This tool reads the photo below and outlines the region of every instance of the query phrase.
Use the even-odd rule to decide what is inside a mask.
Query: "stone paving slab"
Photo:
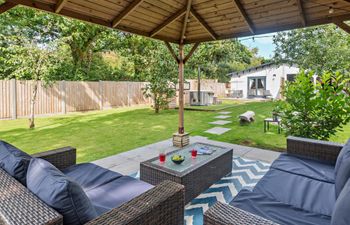
[[[231,116],[225,115],[222,115],[214,117],[216,119],[227,119],[233,117]]]
[[[220,125],[225,125],[231,123],[232,123],[232,121],[222,120],[216,120],[218,121],[210,122],[209,123],[209,124]]]
[[[218,112],[219,114],[226,115],[231,114],[231,112],[227,111],[221,111],[223,112]]]
[[[207,133],[219,135],[223,134],[229,131],[230,130],[232,129],[229,128],[215,127],[210,129],[206,131],[205,132]]]
[[[135,149],[127,152],[125,152],[105,158],[93,162],[91,162],[103,167],[125,175],[129,175],[139,171],[140,167],[140,162],[142,162],[152,158],[157,157],[160,149],[167,149],[168,151],[172,151],[178,149],[172,145],[172,138],[162,141]],[[190,136],[190,144],[198,142],[210,144],[219,146],[232,148],[234,156],[244,157],[250,159],[263,161],[268,163],[272,163],[280,154],[280,153],[272,151],[255,148],[234,144],[229,143],[210,140],[206,137],[200,136]],[[217,127],[224,130],[228,128],[223,128]]]

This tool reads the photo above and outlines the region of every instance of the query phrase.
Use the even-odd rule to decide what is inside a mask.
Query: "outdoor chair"
[[[6,142],[0,141],[0,224],[51,224],[55,225],[68,224],[80,224],[99,225],[103,224],[134,225],[146,224],[151,225],[171,224],[176,225],[184,223],[184,186],[170,181],[166,181],[154,187],[154,186],[131,177],[122,175],[90,163],[76,164],[76,148],[67,147],[41,153],[30,156]],[[50,207],[49,203],[55,205]]]
[[[287,142],[287,153],[282,154],[271,166],[269,171],[265,175],[252,190],[245,189],[241,190],[235,198],[229,204],[225,204],[218,202],[207,211],[204,216],[204,225],[235,225],[258,224],[319,225],[350,225],[350,138],[346,146],[330,142],[293,137],[288,137]]]

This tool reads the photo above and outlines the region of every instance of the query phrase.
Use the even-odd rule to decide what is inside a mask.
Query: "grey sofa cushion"
[[[10,144],[4,141],[0,141],[0,167],[4,170],[10,175],[16,179],[24,185],[26,185],[26,175],[30,160],[31,160],[31,156],[22,151]]]
[[[332,216],[333,209],[336,201],[335,192],[335,185],[332,183],[316,180],[306,177],[271,168],[261,180],[257,184],[254,189],[254,192],[263,194],[268,197],[276,200],[282,203],[290,205],[303,210],[328,216]]]
[[[100,215],[127,202],[136,197],[142,194],[153,187],[152,185],[137,179],[128,176],[124,176],[118,173],[101,167],[91,163],[87,163],[83,164],[79,164],[71,167],[62,172],[82,186],[88,197],[97,211],[98,215]]]
[[[333,211],[331,224],[334,225],[349,225],[350,223],[350,218],[349,214],[350,210],[350,178],[346,183],[339,195],[339,197],[338,197]]]
[[[335,184],[336,196],[338,197],[344,186],[350,177],[350,138],[347,143],[342,149],[337,159],[337,161],[335,167]]]
[[[330,225],[331,217],[312,212],[306,211],[278,201],[274,199],[268,197],[263,194],[249,191],[242,189],[238,194],[229,204],[243,210],[262,217],[275,222],[279,224],[298,225]]]
[[[65,175],[71,178],[81,186],[84,190],[86,192],[92,189],[96,188],[105,184],[113,181],[123,176],[123,175],[118,173],[101,167],[91,163],[84,163],[80,164],[74,165],[62,171]]]
[[[333,183],[335,182],[335,170],[334,166],[313,160],[303,158],[294,156],[287,154],[282,153],[278,159],[274,161],[271,167],[276,169],[295,174],[326,182]]]
[[[48,205],[57,211],[63,216],[64,224],[69,225],[81,225],[97,217],[97,212],[81,187],[48,162],[42,159],[33,158],[30,163],[27,174],[27,188]]]

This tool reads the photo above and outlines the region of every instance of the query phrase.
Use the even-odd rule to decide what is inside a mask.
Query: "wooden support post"
[[[343,22],[345,21],[336,21],[335,23],[338,27],[342,29],[346,32],[350,34],[350,26],[347,24]]]
[[[11,79],[10,83],[11,97],[11,115],[12,119],[17,119],[17,92],[16,79]]]
[[[61,100],[62,114],[66,114],[66,83],[65,81],[61,81],[60,84]]]
[[[173,145],[179,147],[183,147],[189,144],[189,134],[185,133],[184,124],[184,66],[187,61],[192,55],[199,45],[199,43],[196,43],[186,57],[185,58],[184,48],[184,44],[179,43],[179,55],[178,57],[172,48],[169,43],[165,42],[166,46],[167,46],[169,51],[178,64],[178,70],[179,92],[179,108],[178,112],[179,116],[178,125],[178,132],[173,135]]]
[[[184,46],[185,45],[181,44],[179,46],[179,60],[178,67],[179,91],[179,116],[178,133],[180,134],[184,134]]]

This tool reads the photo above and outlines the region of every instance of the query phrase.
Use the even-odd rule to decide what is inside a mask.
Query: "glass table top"
[[[150,163],[164,167],[171,170],[178,172],[182,172],[203,162],[211,158],[214,158],[223,153],[220,150],[226,149],[221,147],[204,144],[199,143],[195,143],[177,151],[172,153],[167,154],[165,163],[160,163],[159,159],[158,158]],[[185,161],[180,164],[175,164],[171,159],[171,157],[176,154],[184,156],[185,157]],[[191,150],[196,149],[198,153],[196,158],[193,159],[191,155]],[[205,153],[203,152],[213,152],[210,154],[202,154],[200,153]]]

